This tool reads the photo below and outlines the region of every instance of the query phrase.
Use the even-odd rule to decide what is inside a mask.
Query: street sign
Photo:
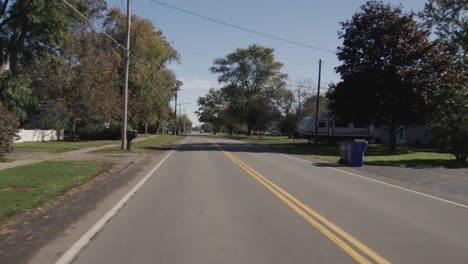
[[[170,123],[168,121],[164,120],[161,122],[162,127],[163,126],[166,126]]]

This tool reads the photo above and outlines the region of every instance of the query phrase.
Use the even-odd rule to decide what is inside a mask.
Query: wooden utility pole
[[[319,116],[319,109],[320,95],[320,91],[321,73],[321,66],[322,62],[320,58],[319,61],[319,69],[318,82],[317,93],[316,104],[315,129],[315,133],[314,144],[317,144],[318,142],[318,134]]]
[[[178,126],[177,121],[177,94],[178,90],[176,87],[175,92],[175,103],[174,120],[174,124],[173,135],[176,135],[176,131]]]
[[[122,113],[121,136],[121,149],[124,149],[127,139],[126,130],[127,132],[127,116],[128,94],[128,84],[129,66],[130,46],[130,42],[131,20],[131,0],[127,0],[127,26],[125,50],[125,57],[124,55],[125,62],[124,77],[123,92]]]
[[[174,90],[175,101],[174,122],[173,135],[176,135],[177,123],[177,100],[178,92],[183,84],[184,83],[176,79],[176,82],[174,83],[173,92]]]

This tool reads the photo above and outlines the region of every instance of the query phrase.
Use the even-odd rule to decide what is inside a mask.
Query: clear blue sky
[[[151,20],[181,54],[181,62],[170,66],[176,74],[184,83],[180,92],[179,102],[188,104],[182,106],[195,125],[199,123],[194,112],[197,108],[196,101],[198,97],[205,95],[210,87],[220,88],[216,80],[217,76],[208,72],[215,57],[222,57],[240,47],[245,48],[254,43],[275,49],[276,60],[284,64],[283,72],[288,74],[290,84],[300,79],[311,79],[316,85],[318,73],[318,60],[322,59],[324,63],[322,69],[322,87],[340,79],[333,69],[339,64],[335,54],[298,46],[267,38],[201,19],[154,3],[150,0],[132,0],[132,13]],[[337,33],[340,28],[339,22],[349,19],[366,0],[332,0],[322,1],[300,0],[174,0],[159,0],[159,1],[215,19],[224,21],[236,25],[294,41],[334,51],[341,43]],[[389,1],[395,4],[402,4],[405,10],[418,12],[423,9],[426,0],[415,0],[403,1]],[[126,0],[107,0],[110,6],[122,7],[122,2],[126,6]]]

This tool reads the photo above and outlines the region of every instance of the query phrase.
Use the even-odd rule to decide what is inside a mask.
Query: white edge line
[[[108,221],[114,217],[118,212],[130,199],[151,177],[154,172],[159,168],[174,151],[174,149],[169,153],[142,179],[120,200],[96,223],[77,241],[54,263],[57,264],[71,264],[80,252],[86,245],[90,243],[91,239],[100,231],[104,228]]]
[[[326,167],[326,168],[348,174],[367,180],[375,182],[389,186],[410,192],[412,193],[421,195],[430,198],[434,199],[454,205],[467,209],[468,209],[468,205],[466,205],[448,200],[420,192],[406,188],[396,185],[385,182],[367,177],[361,175],[335,168],[331,167]],[[289,155],[280,153],[282,154],[281,155],[307,162],[311,162],[308,160]]]

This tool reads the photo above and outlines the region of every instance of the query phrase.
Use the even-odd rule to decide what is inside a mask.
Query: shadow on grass
[[[381,161],[365,161],[365,165],[388,166],[402,167],[423,168],[433,167],[456,168],[464,168],[468,167],[468,163],[460,163],[455,160],[435,159],[413,159],[409,160],[403,160]]]

